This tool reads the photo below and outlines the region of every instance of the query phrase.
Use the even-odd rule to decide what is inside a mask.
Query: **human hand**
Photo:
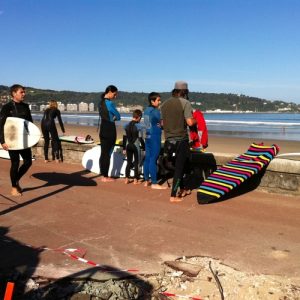
[[[0,145],[2,146],[2,148],[7,151],[8,151],[9,148],[7,144],[5,143]]]

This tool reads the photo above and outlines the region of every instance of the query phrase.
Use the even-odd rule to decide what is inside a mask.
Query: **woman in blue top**
[[[101,96],[101,100],[98,107],[101,120],[99,137],[101,144],[101,153],[100,157],[99,162],[101,173],[103,175],[102,182],[110,182],[115,180],[112,178],[108,177],[108,173],[110,165],[110,159],[116,140],[117,135],[116,130],[115,121],[120,121],[120,114],[117,110],[112,100],[116,98],[118,93],[117,87],[111,85],[106,88],[105,92]]]
[[[146,131],[145,145],[145,149],[144,172],[145,186],[150,186],[154,189],[165,189],[166,187],[157,184],[157,160],[160,153],[161,145],[161,134],[162,130],[161,125],[161,117],[160,112],[158,108],[160,104],[161,98],[159,93],[153,92],[148,95],[149,106],[145,109],[144,114],[144,120]]]

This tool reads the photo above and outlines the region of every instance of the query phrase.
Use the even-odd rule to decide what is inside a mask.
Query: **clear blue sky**
[[[108,84],[114,84],[122,91],[148,92],[153,91],[166,92],[171,91],[176,80],[188,80],[190,90],[197,92],[238,93],[273,100],[281,100],[300,103],[300,0],[107,0],[0,0],[0,85],[10,85],[16,83],[39,88],[93,92],[102,92]]]

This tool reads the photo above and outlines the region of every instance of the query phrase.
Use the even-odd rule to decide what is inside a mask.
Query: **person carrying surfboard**
[[[23,102],[26,93],[24,87],[18,84],[14,84],[10,89],[10,94],[13,100],[3,105],[3,106],[0,112],[0,142],[4,150],[8,151],[11,161],[10,175],[11,181],[12,186],[11,195],[16,196],[22,196],[22,189],[20,186],[19,182],[22,177],[28,170],[32,164],[32,153],[31,148],[28,148],[20,150],[10,150],[8,146],[5,141],[4,131],[4,127],[7,117],[15,117],[27,120],[28,121],[33,122],[30,110],[29,105]],[[23,163],[20,167],[20,154],[23,159]]]
[[[120,114],[117,110],[112,100],[116,98],[118,93],[118,89],[113,85],[111,85],[106,88],[105,92],[101,94],[101,100],[98,106],[100,119],[101,119],[99,136],[101,144],[101,153],[99,161],[100,170],[103,177],[101,180],[103,182],[110,182],[115,180],[108,176],[109,169],[110,165],[110,157],[113,151],[115,145],[117,134],[116,128],[115,121],[119,121],[121,118]]]

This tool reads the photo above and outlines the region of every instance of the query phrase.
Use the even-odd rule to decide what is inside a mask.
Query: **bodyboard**
[[[125,170],[127,165],[127,161],[125,156],[123,153],[123,148],[119,146],[115,146],[110,160],[109,176],[112,177],[125,177]],[[100,146],[96,146],[91,149],[86,151],[84,154],[82,158],[82,165],[85,169],[90,171],[91,172],[96,174],[100,174],[99,159],[100,159],[101,151],[101,146],[99,145]],[[130,176],[134,177],[134,171],[135,170],[131,169],[130,174]]]
[[[41,135],[40,129],[36,125],[29,121],[25,120],[21,118],[11,117],[7,117],[4,127],[4,132],[5,142],[8,146],[10,150],[20,150],[32,147],[39,142]]]
[[[206,204],[220,199],[242,184],[247,182],[248,179],[264,170],[269,164],[279,151],[279,147],[277,145],[267,146],[253,143],[246,152],[220,167],[206,178],[199,187],[197,193],[197,199],[199,204]]]
[[[69,135],[71,136],[59,136],[59,139],[62,141],[73,143],[82,144],[91,144],[95,142],[92,140],[86,140],[86,138],[81,136]]]

